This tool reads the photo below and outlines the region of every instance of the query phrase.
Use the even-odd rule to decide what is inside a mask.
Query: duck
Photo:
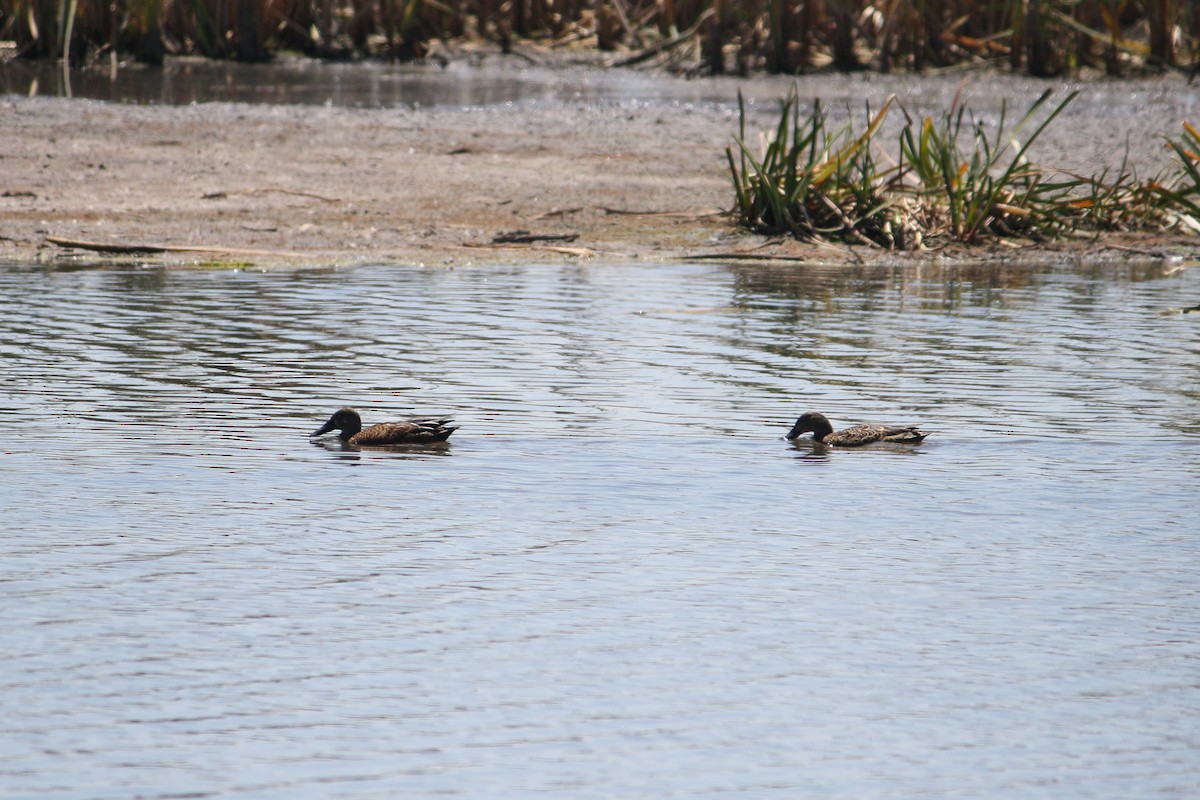
[[[833,432],[833,426],[825,416],[818,412],[811,411],[801,415],[785,438],[793,441],[806,432],[812,432],[814,441],[825,445],[853,447],[881,442],[907,444],[917,444],[929,435],[915,426],[896,426],[865,424],[853,426],[837,432]]]
[[[334,413],[322,427],[310,434],[310,438],[323,435],[333,430],[339,430],[338,437],[343,443],[359,446],[381,446],[403,444],[431,444],[445,441],[458,427],[449,424],[452,419],[416,419],[405,421],[376,423],[364,429],[358,412],[351,408],[342,408]]]

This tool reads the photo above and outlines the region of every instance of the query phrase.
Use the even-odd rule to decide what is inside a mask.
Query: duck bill
[[[802,429],[800,425],[796,425],[786,434],[784,438],[790,441],[795,439],[807,431]]]
[[[335,426],[333,420],[330,420],[317,430],[309,435],[313,437],[319,436],[334,430]]]

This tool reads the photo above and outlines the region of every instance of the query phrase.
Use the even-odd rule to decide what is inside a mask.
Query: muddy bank
[[[680,99],[529,102],[479,108],[454,107],[354,109],[318,106],[215,103],[185,106],[138,106],[65,99],[5,97],[0,103],[0,261],[75,258],[163,263],[236,262],[259,264],[421,263],[426,264],[654,260],[737,255],[840,261],[887,259],[1091,258],[1155,255],[1199,256],[1200,238],[1193,236],[1121,237],[1032,248],[1021,242],[971,251],[938,251],[893,255],[866,250],[770,240],[737,231],[723,211],[732,203],[724,149],[737,129],[736,94],[739,88],[751,99],[753,128],[768,128],[790,79],[721,80],[705,84],[703,101],[688,100],[692,84],[663,76],[680,87]],[[1200,94],[1177,78],[1061,85],[1003,76],[971,77],[965,91],[971,108],[993,115],[1005,99],[1020,112],[1046,87],[1082,89],[1082,94],[1036,146],[1034,161],[1091,174],[1128,158],[1146,176],[1169,164],[1161,137],[1177,134],[1184,119],[1200,124]],[[950,103],[964,77],[828,76],[801,78],[801,96],[819,96],[833,108],[877,106],[893,93],[913,112],[937,111]],[[168,248],[151,254],[104,254],[56,246],[54,239]]]

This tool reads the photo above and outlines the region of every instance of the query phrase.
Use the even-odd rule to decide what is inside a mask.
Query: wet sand
[[[736,91],[754,98],[751,130],[773,127],[776,104],[792,80],[765,78],[715,81],[710,92],[730,98],[725,103],[543,102],[480,108],[367,109],[215,103],[187,106],[140,106],[54,98],[4,97],[0,106],[0,261],[63,260],[276,265],[285,264],[409,263],[433,265],[747,257],[824,261],[1047,258],[1064,259],[1200,257],[1200,236],[1184,233],[1150,236],[1116,236],[1039,245],[1019,240],[970,249],[944,248],[905,254],[772,239],[740,232],[725,211],[733,203],[724,150],[737,130]],[[1034,162],[1092,174],[1106,165],[1117,169],[1126,153],[1144,176],[1169,165],[1162,137],[1178,135],[1184,119],[1200,125],[1200,92],[1175,76],[1118,82],[1053,83],[986,73],[966,77],[969,107],[993,120],[1005,98],[1017,116],[1046,88],[1083,92],[1032,150]],[[935,113],[949,105],[965,76],[954,74],[935,77],[809,76],[797,81],[802,98],[819,96],[833,109],[877,107],[895,93],[912,113]],[[62,246],[54,241],[87,241],[124,248],[157,246],[161,252],[102,252]],[[897,130],[902,116],[894,113],[888,122]]]

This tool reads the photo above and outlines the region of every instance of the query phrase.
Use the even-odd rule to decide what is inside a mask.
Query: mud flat
[[[1019,240],[974,249],[944,248],[904,254],[771,239],[738,231],[725,211],[733,202],[724,149],[737,129],[736,95],[739,88],[751,101],[752,130],[768,129],[791,79],[758,78],[746,80],[720,79],[705,88],[706,101],[639,100],[523,102],[495,106],[357,109],[321,106],[212,103],[185,106],[135,105],[55,98],[0,97],[0,261],[93,260],[263,265],[376,263],[455,264],[657,260],[700,258],[783,258],[830,262],[870,260],[1200,258],[1200,236],[1181,232],[1033,244]],[[1045,88],[1082,90],[1080,96],[1038,142],[1031,158],[1038,163],[1091,174],[1128,160],[1147,176],[1171,163],[1162,138],[1179,134],[1184,119],[1200,126],[1200,92],[1179,77],[1051,83],[1002,75],[957,73],[931,77],[813,75],[797,80],[802,97],[821,97],[829,107],[858,111],[895,93],[912,113],[935,113],[948,106],[961,87],[971,109],[994,118],[1004,100],[1017,117]]]

